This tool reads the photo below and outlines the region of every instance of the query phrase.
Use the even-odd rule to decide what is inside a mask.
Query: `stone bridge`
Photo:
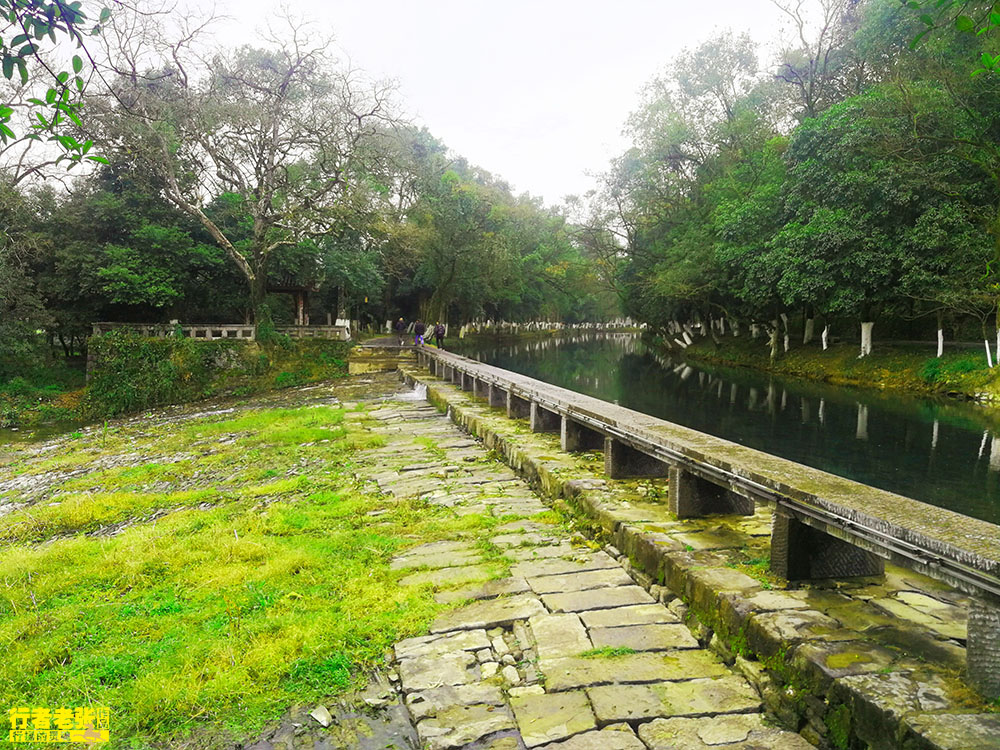
[[[770,554],[771,571],[790,582],[881,575],[887,561],[942,581],[969,596],[966,675],[969,683],[988,700],[1000,698],[1000,530],[994,525],[805,466],[619,406],[443,351],[423,347],[417,354],[418,361],[438,377],[505,411],[509,418],[528,420],[531,431],[559,433],[562,451],[604,450],[604,471],[609,478],[669,476],[669,511],[679,519],[719,514],[753,515],[757,503],[773,508]]]

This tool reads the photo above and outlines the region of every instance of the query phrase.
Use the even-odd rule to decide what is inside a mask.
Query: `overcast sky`
[[[408,116],[440,138],[454,151],[508,181],[517,192],[525,191],[556,204],[567,194],[581,194],[595,185],[589,174],[602,171],[610,158],[626,146],[620,134],[625,119],[638,103],[640,88],[682,50],[696,45],[724,27],[747,32],[760,43],[775,39],[780,25],[779,12],[766,0],[620,0],[614,3],[589,0],[510,0],[486,3],[473,0],[335,0],[327,5],[303,0],[286,0],[287,8],[334,32],[342,56],[374,76],[398,80],[400,101]],[[260,0],[219,0],[218,10],[234,19],[221,39],[254,42],[253,29],[265,23],[277,4]]]

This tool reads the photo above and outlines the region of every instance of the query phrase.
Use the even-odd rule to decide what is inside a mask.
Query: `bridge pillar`
[[[884,560],[876,555],[799,521],[779,508],[774,514],[772,528],[770,569],[776,574],[789,580],[799,580],[864,576],[878,576],[884,574]]]
[[[493,383],[488,386],[488,397],[489,405],[493,407],[502,407],[506,408],[507,400],[507,392]]]
[[[669,493],[668,508],[680,519],[716,514],[754,515],[755,509],[754,501],[740,495],[725,487],[718,485],[677,466],[671,466],[669,476]]]
[[[970,684],[986,699],[991,701],[1000,698],[1000,601],[991,598],[973,597],[970,604],[967,639],[967,677]]]
[[[476,377],[471,377],[471,388],[474,398],[482,397],[484,389],[482,382]]]
[[[469,391],[473,390],[474,377],[464,372],[460,372],[460,386],[461,390],[465,391]]]
[[[575,452],[604,448],[604,434],[575,422],[564,415],[561,419],[560,434],[561,450],[568,452]]]
[[[559,432],[561,428],[561,418],[559,414],[539,406],[536,402],[532,402],[530,406],[530,427],[532,432]]]
[[[606,437],[604,441],[605,471],[609,478],[616,479],[638,477],[662,477],[668,475],[670,466],[662,461],[646,454],[614,438]]]
[[[531,403],[527,400],[516,396],[508,390],[506,407],[507,411],[507,417],[513,419],[526,419],[530,417]]]

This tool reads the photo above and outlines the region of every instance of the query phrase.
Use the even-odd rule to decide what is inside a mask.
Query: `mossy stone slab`
[[[630,648],[636,651],[660,651],[698,648],[699,644],[685,625],[679,624],[644,624],[619,627],[595,628],[590,629],[590,637],[594,647]]]
[[[417,724],[417,733],[425,750],[450,750],[463,747],[488,735],[507,730],[513,730],[516,726],[513,717],[507,708],[490,705],[472,705],[470,706],[456,706],[439,712],[436,716],[425,719]]]
[[[539,668],[544,675],[547,690],[553,692],[591,686],[614,684],[645,683],[727,675],[729,672],[722,662],[705,650],[686,650],[660,653],[651,652],[613,656],[569,657],[539,661]]]
[[[514,621],[527,619],[534,615],[542,614],[546,611],[537,597],[526,595],[518,595],[490,600],[478,601],[443,614],[433,622],[430,628],[432,634],[462,629],[490,628],[509,625]]]
[[[761,714],[731,714],[698,719],[682,718],[658,719],[640,726],[639,735],[650,750],[706,750],[748,748],[774,750],[812,750],[813,746],[800,736],[794,733],[765,726]]]
[[[579,612],[597,609],[602,609],[641,604],[649,604],[654,602],[651,596],[639,586],[632,585],[573,592],[542,595],[542,600],[549,609],[554,612]]]
[[[564,739],[586,731],[596,729],[595,718],[585,693],[580,691],[549,693],[538,695],[526,695],[512,698],[511,705],[524,743],[529,748]]]
[[[621,568],[609,568],[605,569],[559,575],[550,575],[527,578],[529,584],[536,593],[544,594],[570,592],[618,586],[627,586],[635,583]]]
[[[587,688],[586,692],[592,703],[596,717],[601,724],[621,721],[630,722],[677,716],[704,716],[728,713],[742,713],[758,711],[761,705],[760,698],[750,685],[741,677],[729,675],[713,679],[698,679],[679,682],[664,682],[645,685],[611,685]]]

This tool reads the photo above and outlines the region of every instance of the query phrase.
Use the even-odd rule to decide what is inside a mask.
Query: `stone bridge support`
[[[967,679],[977,691],[987,699],[994,700],[1000,697],[1000,599],[981,597],[973,597],[969,608],[967,643]]]
[[[698,517],[713,514],[753,515],[755,511],[755,504],[753,500],[705,479],[675,465],[669,471],[669,497],[668,504],[670,511],[676,515],[678,519]]]
[[[866,576],[880,576],[884,574],[884,561],[881,557],[818,529],[801,522],[779,508],[773,518],[770,565],[772,572],[791,581],[815,579]]]
[[[488,394],[487,396],[490,407],[497,407],[506,408],[507,402],[507,391],[494,384],[490,384],[488,387]]]
[[[556,412],[551,411],[540,406],[536,403],[532,401],[530,409],[530,427],[532,432],[560,432],[561,428],[561,416]]]
[[[561,450],[568,452],[575,452],[599,449],[604,449],[604,434],[587,427],[564,416],[561,419],[560,433]]]
[[[508,391],[506,407],[507,411],[507,417],[513,419],[530,419],[531,402],[523,398],[519,397]]]
[[[616,479],[642,477],[663,477],[668,475],[669,465],[614,438],[606,437],[604,441],[605,471],[609,478]]]

